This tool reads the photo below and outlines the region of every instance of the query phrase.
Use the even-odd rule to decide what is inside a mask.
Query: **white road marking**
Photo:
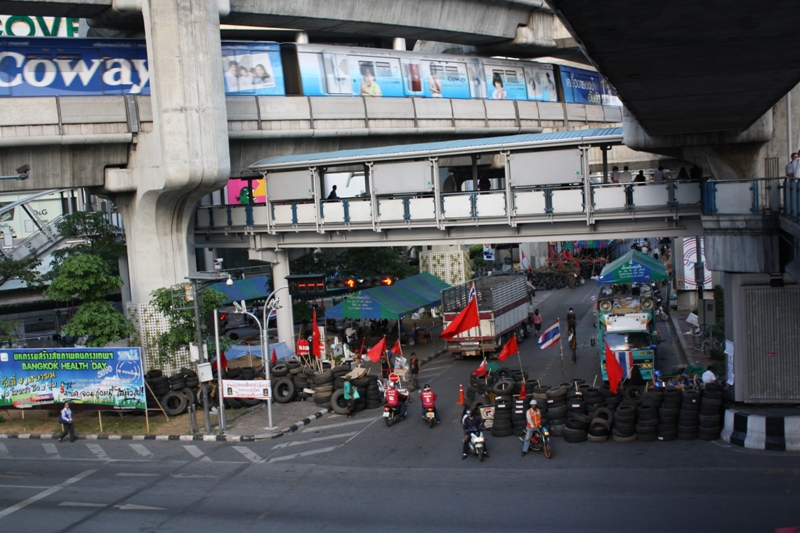
[[[59,452],[57,447],[55,444],[51,443],[42,443],[42,445],[46,453],[52,455],[56,456],[56,459],[59,455]]]
[[[342,434],[324,436],[301,441],[296,441],[279,444],[273,447],[272,449],[277,449],[300,445],[321,441],[348,437],[359,433],[355,431],[351,432]]]
[[[206,478],[215,478],[219,476],[207,475],[192,475],[178,474],[174,474],[170,476],[174,478],[185,479]]]
[[[50,487],[48,486],[26,485],[12,485],[0,484],[0,489],[6,488],[10,488],[35,489],[46,489]]]
[[[289,460],[301,457],[318,454],[325,453],[332,451],[338,448],[340,446],[332,446],[330,447],[293,454],[285,456],[276,457],[272,458],[267,461],[268,463]]]
[[[254,463],[262,462],[262,458],[258,455],[245,446],[234,446],[233,448],[243,455],[247,459]]]
[[[380,420],[384,417],[376,417],[369,425],[365,427],[354,435],[344,443],[345,445],[350,443],[352,441],[359,435],[365,431],[373,424],[379,420]]]
[[[200,459],[200,461],[211,462],[211,460],[209,457],[205,456],[204,452],[199,449],[196,445],[184,445],[184,448],[194,457]]]
[[[97,444],[87,443],[86,446],[98,459],[107,461],[111,459],[102,448],[101,446]]]
[[[300,430],[301,432],[314,431],[323,431],[329,429],[371,422],[381,417],[374,417],[372,418],[360,418],[350,421],[332,424],[329,424],[317,426],[311,426],[307,428]]]
[[[9,452],[8,449],[5,444],[0,443],[0,458],[5,458],[9,456]]]
[[[96,470],[87,470],[67,480],[25,500],[7,508],[0,513],[0,519],[1,519],[23,508],[63,489],[70,485],[75,483],[96,472]]]
[[[153,455],[144,445],[138,444],[129,444],[130,447],[137,453],[141,456],[144,457],[153,457]]]
[[[156,477],[160,476],[160,474],[152,473],[118,473],[114,475],[117,477]]]
[[[78,502],[65,502],[58,503],[58,506],[71,507],[106,507],[107,504],[96,503]]]
[[[121,510],[158,510],[160,511],[168,509],[164,508],[154,507],[132,504],[126,504],[122,505],[115,505],[114,507],[118,508]]]

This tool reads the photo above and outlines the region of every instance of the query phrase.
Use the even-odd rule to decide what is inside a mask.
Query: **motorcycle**
[[[483,427],[475,430],[469,433],[469,449],[471,453],[478,455],[480,463],[484,460],[485,451],[485,439],[482,431]]]
[[[427,407],[423,418],[428,424],[430,428],[433,428],[436,423],[435,416],[435,412],[433,407]]]
[[[398,405],[394,407],[386,406],[384,408],[383,416],[387,426],[390,427],[396,422],[398,422],[404,419],[406,415],[406,412],[401,412],[402,407]]]
[[[539,431],[534,431],[531,440],[530,449],[534,451],[543,451],[546,458],[552,458],[552,450],[550,442],[550,432],[548,427],[543,425]]]

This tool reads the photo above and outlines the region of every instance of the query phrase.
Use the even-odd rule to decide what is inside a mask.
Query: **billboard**
[[[564,66],[560,66],[560,73],[564,94],[565,102],[569,103],[592,104],[599,104],[613,106],[622,106],[621,102],[613,89],[598,72],[596,72]]]
[[[36,408],[66,402],[77,405],[91,405],[106,409],[146,409],[144,378],[140,348],[72,348],[65,349],[18,350],[14,349],[0,350],[0,408]]]

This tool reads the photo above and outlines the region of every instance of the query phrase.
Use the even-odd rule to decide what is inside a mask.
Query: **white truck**
[[[516,335],[518,343],[528,337],[532,318],[532,309],[529,301],[527,283],[524,275],[512,275],[508,276],[493,276],[478,278],[442,291],[441,300],[445,329],[469,303],[469,295],[473,282],[476,288],[478,308],[480,317],[480,327],[473,328],[456,336],[447,343],[447,348],[454,358],[460,359],[466,356],[481,356],[483,351],[489,358],[495,358],[511,335]]]

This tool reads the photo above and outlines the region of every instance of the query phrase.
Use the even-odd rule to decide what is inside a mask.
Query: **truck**
[[[658,333],[655,327],[655,308],[652,286],[648,283],[626,285],[601,285],[597,298],[596,320],[598,356],[603,379],[608,380],[606,365],[606,342],[623,369],[623,378],[629,378],[634,366],[638,367],[644,380],[650,379],[656,366],[658,341]]]
[[[495,358],[511,335],[516,335],[518,343],[529,336],[532,312],[525,275],[512,275],[508,276],[491,276],[474,279],[463,284],[444,289],[440,295],[445,329],[468,304],[471,287],[475,286],[481,326],[464,332],[447,341],[447,349],[455,359],[485,354],[491,358]]]

